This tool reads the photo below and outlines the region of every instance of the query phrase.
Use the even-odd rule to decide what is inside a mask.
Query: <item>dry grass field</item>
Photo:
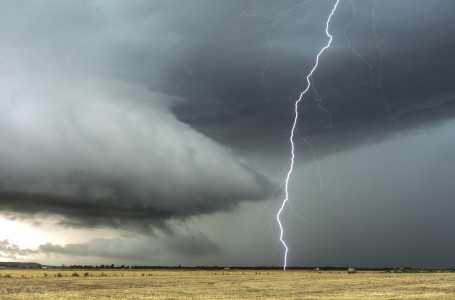
[[[0,299],[186,299],[190,298],[203,299],[359,299],[455,299],[455,273],[391,273],[367,271],[354,274],[336,271],[272,271],[234,270],[208,271],[186,270],[105,270],[101,271],[79,270],[25,270],[3,269],[0,273]]]

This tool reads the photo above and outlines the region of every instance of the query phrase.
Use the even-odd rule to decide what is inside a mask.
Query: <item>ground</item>
[[[368,271],[349,274],[345,271],[331,271],[257,270],[146,270],[56,270],[52,269],[26,270],[2,269],[0,273],[0,299],[153,299],[186,299],[190,298],[205,299],[361,299],[455,299],[455,273],[444,272],[432,273],[393,273]]]

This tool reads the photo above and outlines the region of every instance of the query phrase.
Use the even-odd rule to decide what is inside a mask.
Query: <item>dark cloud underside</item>
[[[376,2],[357,3],[358,14],[345,32],[353,48],[364,57],[373,68],[371,78],[368,66],[350,50],[344,36],[345,27],[353,17],[353,10],[349,0],[341,3],[331,23],[330,31],[334,38],[332,46],[321,57],[320,65],[313,78],[318,97],[322,99],[321,106],[332,115],[333,129],[328,113],[320,109],[315,99],[315,92],[311,89],[300,106],[299,133],[312,140],[322,155],[340,150],[370,140],[378,140],[397,131],[412,129],[425,123],[436,123],[453,118],[455,111],[455,96],[451,72],[455,66],[452,57],[455,46],[453,35],[455,28],[450,12],[454,10],[454,4],[447,1],[435,2],[431,9],[430,22],[421,28],[427,3],[423,1],[381,1],[375,12],[378,42],[384,54],[380,70],[378,74],[380,51],[376,45],[372,23],[371,11]],[[265,89],[261,84],[261,73],[266,63],[266,57],[269,50],[265,37],[271,22],[259,17],[241,17],[227,27],[220,36],[212,39],[210,44],[194,45],[186,60],[181,61],[172,70],[173,88],[177,87],[182,95],[190,95],[187,100],[174,106],[173,110],[179,118],[219,141],[237,149],[261,147],[266,151],[275,151],[277,145],[284,145],[279,151],[285,150],[287,134],[292,121],[293,103],[306,85],[305,77],[314,62],[315,54],[327,40],[324,31],[323,8],[327,12],[330,5],[329,1],[300,7],[283,21],[277,23],[269,38],[274,47],[270,60],[270,67],[265,74]],[[319,19],[308,15],[308,11],[319,11]],[[381,97],[380,80],[384,88],[384,98]],[[244,30],[253,26],[262,30]],[[403,10],[395,9],[398,4]],[[308,27],[314,31],[308,34]]]

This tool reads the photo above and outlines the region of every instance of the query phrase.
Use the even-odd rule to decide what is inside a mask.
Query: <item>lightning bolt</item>
[[[379,53],[379,61],[376,74],[377,80],[377,84],[379,88],[382,102],[386,112],[388,113],[393,121],[393,128],[395,136],[395,141],[398,147],[397,120],[394,113],[390,107],[385,97],[384,90],[384,86],[382,82],[382,66],[384,53],[379,43],[378,35],[376,29],[376,19],[375,12],[378,6],[379,6],[380,0],[376,0],[375,4],[371,11],[372,24],[376,47]],[[349,28],[356,18],[357,14],[357,10],[355,5],[354,0],[350,0],[352,7],[353,11],[353,15],[350,21],[345,25],[344,30],[344,34],[346,42],[351,51],[358,57],[368,66],[370,75],[370,79],[373,80],[373,67],[366,58],[353,48],[347,35],[348,28]],[[431,2],[427,6],[425,10],[425,16],[427,15],[427,11],[429,7],[435,0],[431,0]],[[425,21],[426,23],[426,16]]]
[[[254,17],[260,17],[272,22],[267,31],[265,38],[267,44],[269,49],[267,53],[265,65],[261,73],[261,80],[264,90],[266,89],[265,79],[265,75],[267,71],[270,67],[270,58],[274,50],[274,46],[270,40],[270,36],[277,23],[281,21],[291,12],[297,9],[298,7],[303,6],[313,1],[311,0],[306,0],[292,7],[279,12],[274,16],[269,16],[264,14],[258,13],[253,14],[243,11],[241,14],[225,23],[224,28],[225,28],[231,23],[243,17],[251,18]]]
[[[348,46],[353,53],[358,57],[368,66],[370,75],[370,79],[374,78],[373,77],[373,66],[367,61],[365,57],[356,51],[352,46],[347,36],[347,31],[356,18],[357,14],[357,10],[355,6],[355,4],[353,0],[351,0],[351,4],[353,9],[353,16],[349,22],[345,25],[344,30],[344,35]]]
[[[388,104],[384,94],[384,87],[382,81],[382,65],[384,53],[379,43],[378,36],[376,29],[376,21],[375,12],[377,8],[379,5],[380,0],[376,0],[376,3],[371,12],[371,14],[373,21],[373,30],[375,38],[376,46],[379,52],[380,56],[378,65],[377,70],[378,86],[380,87],[381,97],[384,106],[387,112],[391,117],[393,121],[393,129],[395,133],[395,140],[398,145],[398,136],[396,131],[397,129],[397,120],[394,113]]]
[[[260,13],[249,13],[246,11],[242,11],[238,16],[231,19],[226,22],[223,27],[225,29],[233,22],[243,17],[250,18],[259,17],[271,22],[271,23],[267,30],[265,40],[269,49],[266,56],[264,68],[262,69],[261,76],[261,80],[264,90],[266,90],[265,77],[267,72],[270,67],[270,59],[275,49],[273,44],[270,39],[271,34],[278,23],[287,17],[288,14],[300,7],[312,2],[312,0],[305,0],[290,8],[283,10],[272,16]],[[317,167],[317,175],[320,181],[320,186],[322,191],[322,177],[320,174],[320,168],[319,163],[316,158],[314,149],[307,139],[299,136],[311,149],[313,156],[313,160]],[[273,192],[266,203],[264,207],[259,210],[260,212],[258,217],[259,219],[266,208],[267,208],[277,192],[286,184],[283,181]],[[330,126],[332,129],[332,116],[330,112],[321,105],[322,99],[318,99],[317,92],[313,85],[313,89],[316,95],[314,100],[317,102],[319,109],[325,112],[329,115]],[[292,211],[292,214],[303,220],[306,224],[310,223],[307,219],[295,212],[290,200],[288,203]],[[266,235],[267,237],[271,231],[274,222],[272,222]],[[283,172],[290,166],[290,161],[284,169]],[[275,253],[279,240],[275,246],[274,254]]]
[[[298,105],[311,86],[311,82],[310,79],[317,68],[319,63],[319,58],[326,49],[330,47],[333,38],[329,31],[329,24],[331,19],[339,4],[339,0],[337,0],[331,11],[328,17],[325,30],[326,34],[329,39],[328,43],[321,49],[317,55],[315,64],[306,78],[307,83],[307,87],[300,93],[299,97],[296,101],[294,106],[294,110],[295,114],[290,136],[289,139],[291,147],[291,155],[289,171],[288,171],[285,182],[285,197],[278,212],[277,211],[276,219],[278,223],[280,230],[280,235],[279,239],[285,249],[284,258],[283,270],[286,270],[287,262],[287,257],[289,249],[283,238],[284,232],[282,224],[280,218],[282,212],[287,203],[289,203],[289,181],[293,171],[294,166],[295,156],[294,135],[296,131],[296,126],[298,118]]]
[[[315,95],[314,101],[317,102],[318,108],[322,111],[326,113],[329,117],[329,124],[330,128],[333,128],[333,123],[332,121],[333,117],[330,111],[322,106],[322,98],[320,98],[318,97],[318,93],[315,87],[313,80],[313,79],[311,76],[312,88]]]
[[[265,75],[270,66],[270,58],[274,50],[274,47],[269,38],[269,37],[275,27],[276,23],[282,20],[292,11],[293,11],[299,7],[311,2],[313,0],[308,0],[298,4],[291,8],[282,11],[272,18],[269,19],[273,21],[267,32],[266,37],[266,41],[269,47],[269,51],[266,58],[266,63],[263,69],[261,79],[265,90],[266,85],[265,84]]]
[[[315,163],[316,167],[316,174],[319,179],[320,185],[320,190],[323,191],[323,179],[320,170],[320,164],[316,157],[316,153],[313,146],[312,145],[308,140],[300,135],[297,129],[296,130],[297,136],[309,147],[312,153],[313,162]]]

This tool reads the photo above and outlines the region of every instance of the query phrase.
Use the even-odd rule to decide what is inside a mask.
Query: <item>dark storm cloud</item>
[[[333,129],[329,125],[329,115],[319,108],[312,89],[300,107],[301,115],[298,128],[300,133],[314,142],[320,156],[365,142],[378,141],[395,132],[395,118],[397,131],[411,129],[424,124],[438,124],[454,116],[455,93],[451,73],[455,66],[452,54],[455,50],[453,12],[455,4],[449,1],[435,1],[427,11],[427,23],[425,23],[425,10],[429,1],[380,1],[375,13],[378,42],[384,54],[379,75],[378,70],[380,53],[376,45],[371,12],[377,1],[354,1],[358,14],[348,28],[346,33],[352,46],[373,66],[372,78],[366,64],[350,50],[344,37],[344,28],[354,16],[351,1],[342,1],[331,22],[330,31],[334,37],[332,47],[324,53],[314,77],[314,83],[323,107],[332,113]],[[271,21],[260,17],[241,17],[232,22],[219,33],[212,32],[213,38],[204,40],[209,42],[194,45],[186,57],[171,67],[172,85],[180,94],[190,96],[183,102],[177,103],[173,110],[179,118],[219,141],[238,149],[256,149],[261,145],[267,151],[274,151],[277,144],[287,148],[286,138],[292,121],[293,103],[306,85],[305,77],[314,62],[316,53],[326,42],[324,24],[333,1],[315,1],[298,9],[276,24],[269,38],[275,48],[270,58],[270,67],[265,74],[265,89],[261,83],[261,73],[265,65],[268,48],[265,37]],[[283,2],[262,4],[258,6],[243,6],[250,14],[278,12]],[[378,83],[380,76],[384,87],[384,100]],[[287,2],[287,8],[298,2]]]
[[[218,254],[222,251],[219,246],[200,233],[194,233],[196,234],[182,236],[168,240],[166,245],[170,250],[179,254],[188,255],[209,255]]]
[[[49,84],[44,80],[35,85],[28,81],[28,86],[35,89],[34,93],[15,91],[12,103],[3,103],[1,123],[4,129],[1,152],[0,192],[1,198],[0,209],[25,214],[58,214],[67,218],[66,223],[79,226],[120,225],[139,225],[145,229],[144,224],[165,226],[165,220],[186,218],[195,215],[230,209],[240,201],[261,199],[266,196],[268,184],[265,178],[242,164],[227,150],[178,121],[156,102],[145,103],[136,99],[143,97],[132,90],[104,85],[100,82],[91,87],[82,80],[76,81],[84,86],[84,90],[73,92],[67,97],[66,92],[74,89],[71,83],[69,89],[61,90],[65,82],[53,77]],[[107,95],[98,92],[105,89],[115,89]],[[14,92],[5,84],[4,94]],[[148,94],[151,99],[164,97],[156,94]],[[49,87],[50,83],[61,84],[57,87]],[[40,91],[48,88],[52,91]]]
[[[23,215],[59,215],[65,217],[62,222],[74,226],[102,226],[147,228],[157,226],[164,228],[169,220],[183,220],[192,216],[230,209],[242,201],[261,200],[266,197],[269,184],[266,178],[239,161],[229,150],[177,120],[169,110],[170,105],[182,99],[147,87],[144,83],[158,84],[165,76],[160,75],[163,58],[172,59],[174,53],[168,52],[184,40],[184,36],[167,25],[168,9],[178,3],[152,3],[138,2],[134,5],[71,1],[65,2],[46,1],[39,4],[23,1],[1,3],[0,46],[2,50],[0,77],[0,123],[2,134],[0,145],[0,210]]]
[[[192,256],[205,256],[218,255],[221,251],[220,247],[203,235],[199,233],[187,233],[183,235],[178,234],[169,236],[159,241],[146,237],[121,238],[109,239],[93,239],[86,243],[61,245],[48,243],[40,245],[36,252],[47,254],[77,256],[86,256],[102,258],[126,259],[130,260],[133,258],[137,260],[152,261],[158,257],[164,259],[167,253],[172,253],[173,255]]]
[[[37,216],[51,214],[66,217],[59,223],[79,227],[92,227],[107,226],[115,228],[124,228],[137,230],[146,233],[151,233],[154,227],[172,231],[172,227],[165,222],[172,219],[177,220],[183,220],[192,216],[211,213],[221,210],[230,210],[243,199],[254,200],[255,195],[227,193],[220,195],[215,192],[209,193],[208,191],[188,192],[187,196],[177,195],[172,198],[152,194],[138,196],[136,191],[122,182],[126,189],[123,193],[105,197],[97,198],[90,197],[85,194],[74,196],[58,194],[52,189],[46,192],[6,191],[0,191],[1,202],[0,207],[1,211],[13,212],[28,216]],[[102,189],[117,189],[113,186],[106,185]],[[150,192],[157,193],[158,189]],[[263,189],[267,190],[266,184]]]
[[[453,181],[455,174],[453,155],[455,148],[453,129],[455,122],[452,121],[438,128],[428,129],[424,139],[421,134],[404,136],[399,140],[400,152],[396,151],[396,143],[380,143],[334,155],[324,160],[324,193],[320,191],[312,170],[304,165],[294,174],[301,184],[294,186],[290,193],[298,200],[299,195],[305,195],[305,200],[294,202],[293,208],[307,217],[311,225],[307,227],[295,218],[287,219],[287,239],[293,252],[290,256],[290,264],[337,265],[378,266],[426,268],[451,268],[455,267],[453,229],[455,225],[455,219],[451,216],[455,210],[455,188]],[[290,226],[292,221],[297,226]]]
[[[243,201],[264,199],[269,193],[269,183],[264,177],[236,157],[236,153],[258,154],[263,151],[276,155],[288,155],[288,136],[293,114],[293,102],[305,85],[305,77],[314,62],[315,55],[325,42],[324,23],[334,1],[313,1],[299,7],[277,23],[269,38],[274,47],[262,86],[261,77],[269,50],[265,37],[272,21],[261,17],[239,17],[242,11],[272,16],[303,1],[171,1],[0,1],[0,211],[24,216],[60,215],[64,224],[86,227],[106,226],[147,230],[157,227],[172,231],[172,222],[219,211],[228,211]],[[299,133],[312,142],[319,157],[365,143],[380,141],[399,131],[442,124],[454,116],[453,54],[455,49],[453,12],[455,7],[454,1],[433,1],[425,23],[425,9],[430,1],[404,1],[380,0],[375,12],[378,41],[384,54],[379,75],[379,53],[374,36],[371,12],[377,1],[355,1],[358,13],[346,33],[352,45],[374,67],[371,79],[368,67],[348,48],[343,31],[352,18],[353,10],[350,1],[342,1],[331,22],[332,46],[321,58],[320,66],[314,76],[314,84],[323,107],[332,113],[333,129],[329,125],[329,115],[318,107],[312,89],[300,107]],[[151,249],[143,245],[118,246],[128,242],[97,240],[86,244],[75,244],[71,246],[45,245],[42,250],[52,253],[104,255],[101,249],[107,244],[117,246],[134,257],[140,248],[146,258]],[[184,234],[166,244],[180,253],[218,253],[217,245],[197,234]],[[265,170],[274,161],[260,161]],[[384,87],[384,100],[378,82],[380,76]]]
[[[140,259],[149,260],[156,252],[151,241],[147,241],[146,243],[135,240],[126,240],[118,238],[116,239],[93,239],[86,243],[61,245],[48,243],[39,246],[39,252],[50,255],[86,256],[97,257],[101,257],[115,259],[129,259],[133,257]]]
[[[268,39],[275,46],[264,78],[265,88],[260,81],[269,49],[265,38],[272,22],[262,17],[241,17],[241,11],[272,16],[303,1],[206,1],[174,1],[96,2],[73,1],[63,4],[50,1],[37,5],[22,1],[6,4],[2,11],[4,46],[18,54],[13,55],[23,64],[31,59],[35,68],[75,70],[119,78],[165,94],[179,96],[179,100],[165,101],[177,118],[219,142],[237,150],[262,148],[266,151],[284,153],[293,110],[293,102],[305,85],[305,77],[314,62],[315,54],[327,40],[324,31],[325,21],[334,1],[313,1],[299,7],[277,22]],[[454,68],[452,56],[454,48],[452,12],[455,4],[450,1],[435,1],[428,7],[429,1],[380,1],[375,11],[378,42],[384,53],[381,71],[385,100],[381,96],[378,80],[379,53],[374,36],[372,10],[377,1],[354,1],[358,14],[352,21],[354,11],[350,1],[342,1],[332,20],[330,30],[334,37],[333,45],[321,58],[321,64],[313,78],[323,107],[331,111],[334,128],[329,127],[329,116],[317,107],[312,90],[300,107],[299,133],[315,142],[319,155],[330,153],[365,142],[381,140],[394,132],[394,117],[398,131],[409,129],[424,123],[438,124],[452,117],[454,110],[453,80],[449,72]],[[351,44],[373,67],[373,76],[370,80],[369,69],[349,48],[344,37],[344,28],[352,20],[346,32]],[[17,17],[26,15],[29,22],[16,23]],[[25,51],[26,47],[33,47],[34,51]]]

